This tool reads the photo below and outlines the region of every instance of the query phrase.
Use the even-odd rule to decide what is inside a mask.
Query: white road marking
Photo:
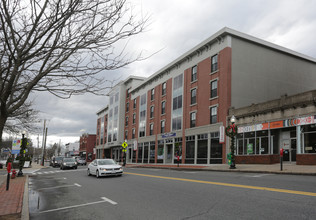
[[[116,205],[119,204],[105,197],[102,197],[100,198],[112,204],[112,205]]]
[[[71,206],[59,208],[55,209],[47,210],[39,212],[39,214],[44,213],[58,211],[67,209],[80,207],[90,205],[101,203],[108,202],[112,204],[112,205],[116,205],[117,203],[105,197],[101,197],[102,200],[100,201],[93,202],[82,204]]]
[[[252,177],[256,178],[270,175],[275,175],[273,174],[257,174],[259,175],[247,176],[248,177]]]
[[[64,177],[61,177],[63,178],[53,178],[56,179],[62,179],[66,180],[68,178]]]
[[[77,183],[75,183],[73,184],[79,187],[80,187],[82,186]]]
[[[58,188],[69,187],[78,186],[76,187],[81,187],[81,185],[74,183],[76,184],[70,185],[66,185],[51,187],[37,189],[33,189],[39,191],[43,190],[52,189]]]
[[[35,174],[42,174],[42,172],[38,172]]]

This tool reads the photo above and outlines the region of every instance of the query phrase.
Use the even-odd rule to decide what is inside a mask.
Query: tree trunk
[[[2,115],[0,115],[0,147],[2,144],[2,137],[4,129],[5,124],[7,120],[7,117],[5,117]]]

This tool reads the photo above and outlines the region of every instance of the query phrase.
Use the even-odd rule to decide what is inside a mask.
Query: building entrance
[[[166,157],[165,163],[172,163],[172,156],[173,144],[167,144],[166,147],[166,154],[165,159]]]

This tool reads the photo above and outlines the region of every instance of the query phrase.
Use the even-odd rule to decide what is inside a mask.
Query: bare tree
[[[10,118],[16,119],[26,117],[32,110],[27,99],[32,91],[47,91],[60,98],[68,98],[73,95],[82,94],[87,92],[99,94],[108,86],[104,71],[117,69],[142,59],[141,54],[126,54],[125,49],[127,39],[142,32],[148,22],[148,17],[140,15],[135,16],[130,5],[124,0],[12,0],[0,0],[0,97],[0,142],[2,137],[3,130],[6,123]]]

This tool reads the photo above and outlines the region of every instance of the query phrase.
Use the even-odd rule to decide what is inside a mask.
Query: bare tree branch
[[[84,93],[103,94],[106,88],[110,87],[106,75],[106,71],[121,68],[133,62],[144,59],[141,54],[127,55],[124,45],[129,38],[142,32],[148,22],[149,17],[135,17],[129,4],[124,0],[31,0],[27,1],[15,0],[0,0],[0,129],[1,139],[4,126],[8,119],[17,119],[21,122],[25,121],[21,116],[25,116],[25,111],[32,110],[26,102],[32,91],[48,91],[58,97],[65,98]]]

